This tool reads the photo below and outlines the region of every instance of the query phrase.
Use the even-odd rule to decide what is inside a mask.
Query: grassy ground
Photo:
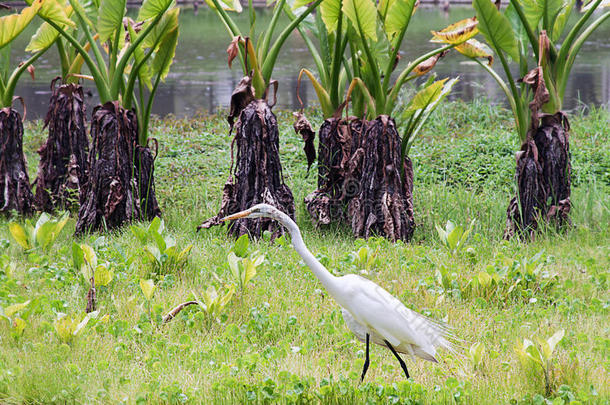
[[[296,196],[297,219],[309,247],[334,274],[363,273],[400,298],[406,305],[432,317],[448,321],[463,341],[462,356],[442,352],[439,364],[406,360],[413,379],[407,382],[390,352],[374,346],[367,381],[359,385],[359,376],[364,360],[364,345],[354,339],[343,323],[339,309],[286,241],[251,243],[247,252],[261,251],[266,258],[253,279],[212,316],[191,305],[169,324],[161,326],[160,319],[172,307],[213,286],[222,293],[233,280],[227,258],[228,252],[240,250],[221,228],[195,233],[197,224],[216,213],[230,164],[230,138],[222,116],[203,116],[188,120],[165,119],[154,123],[154,133],[161,145],[156,164],[156,181],[166,229],[180,248],[194,245],[185,266],[155,266],[144,256],[143,245],[129,228],[103,235],[90,235],[77,242],[90,245],[115,276],[107,287],[98,287],[99,318],[90,321],[75,338],[62,340],[57,331],[58,312],[79,321],[83,318],[88,287],[79,271],[73,269],[72,246],[75,215],[50,249],[25,252],[10,236],[5,218],[0,220],[0,307],[31,300],[28,306],[10,317],[26,320],[22,334],[9,322],[0,321],[0,402],[5,403],[158,403],[310,402],[337,403],[543,403],[546,389],[541,367],[521,362],[515,348],[526,339],[547,338],[563,329],[566,333],[549,360],[549,389],[553,404],[578,400],[584,403],[607,403],[610,396],[610,359],[608,271],[610,267],[610,140],[608,136],[609,113],[601,109],[573,117],[571,144],[573,168],[573,228],[565,234],[545,230],[533,244],[501,240],[507,202],[513,192],[515,137],[508,113],[483,103],[451,103],[443,107],[410,153],[415,165],[415,201],[418,226],[413,242],[392,244],[380,239],[354,240],[346,227],[315,230],[303,208],[303,197],[315,187],[315,168],[307,175],[301,141],[293,134],[289,112],[278,112],[281,128],[281,151],[285,178]],[[476,220],[467,250],[453,254],[442,246],[434,226],[450,220],[463,225]],[[35,153],[43,138],[41,123],[27,124],[25,146],[33,179],[37,160]],[[140,288],[140,280],[154,278],[156,287],[149,306]]]

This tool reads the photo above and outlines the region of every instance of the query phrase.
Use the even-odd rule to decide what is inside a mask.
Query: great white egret
[[[362,382],[369,367],[369,341],[387,347],[398,360],[407,378],[409,374],[405,363],[399,353],[409,354],[412,358],[416,356],[428,361],[437,362],[436,355],[437,348],[443,348],[453,351],[453,346],[449,339],[453,337],[446,326],[409,309],[400,301],[374,282],[355,274],[350,274],[339,277],[332,275],[314,256],[307,248],[303,241],[299,228],[293,220],[281,211],[268,204],[258,204],[248,209],[222,218],[223,221],[247,217],[254,218],[265,217],[275,219],[286,228],[291,236],[293,247],[330,294],[342,308],[342,315],[348,327],[359,340],[366,343],[366,356],[361,378]]]

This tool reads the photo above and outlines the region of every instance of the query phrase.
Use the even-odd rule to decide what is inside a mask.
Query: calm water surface
[[[158,115],[190,116],[198,112],[213,111],[228,106],[231,92],[242,76],[237,62],[231,71],[227,65],[225,50],[229,42],[229,36],[213,12],[207,9],[200,9],[197,16],[191,9],[183,9],[180,18],[180,37],[175,60],[166,83],[160,86],[153,110]],[[581,103],[610,106],[610,20],[585,43],[578,57],[568,84],[565,107],[570,110]],[[473,65],[456,53],[451,53],[438,63],[435,70],[439,77],[461,77],[451,97],[469,100],[478,97],[485,97],[493,102],[504,103],[504,98],[496,84],[480,67]],[[429,42],[431,29],[441,29],[450,23],[473,15],[471,8],[454,8],[447,14],[434,8],[418,10],[401,49],[402,57],[401,66],[429,50],[434,49],[435,45]],[[295,33],[287,42],[281,52],[273,75],[279,82],[278,107],[299,108],[295,92],[297,74],[302,67],[314,68],[311,58],[300,36]],[[39,118],[45,116],[50,94],[49,83],[58,73],[59,64],[56,52],[53,48],[36,63],[36,81],[24,76],[15,93],[25,98],[29,118]],[[25,56],[20,52],[33,34],[32,30],[22,34],[13,48],[13,65]],[[305,103],[315,103],[315,94],[308,82],[301,90],[301,97]],[[270,13],[262,11],[257,20],[258,27],[262,27],[269,21]],[[94,86],[88,83],[92,96],[88,98],[88,112],[97,101]],[[247,15],[237,16],[238,24],[247,32]]]

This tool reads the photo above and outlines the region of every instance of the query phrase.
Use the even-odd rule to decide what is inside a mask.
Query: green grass
[[[546,229],[532,244],[501,240],[506,206],[513,192],[514,152],[518,146],[508,112],[485,103],[452,102],[438,110],[424,135],[411,150],[415,173],[416,232],[412,243],[391,244],[384,240],[355,241],[346,227],[313,228],[301,201],[315,186],[315,166],[308,176],[301,142],[292,130],[290,112],[278,112],[285,179],[295,194],[297,220],[308,246],[334,274],[365,273],[415,310],[452,324],[463,348],[461,356],[441,352],[439,364],[405,359],[414,380],[407,382],[390,352],[378,347],[371,348],[371,366],[364,384],[358,382],[364,359],[364,345],[354,339],[344,324],[337,306],[287,243],[252,242],[248,251],[260,250],[266,257],[252,282],[232,299],[218,317],[209,317],[192,305],[168,325],[159,325],[159,318],[173,307],[213,285],[220,289],[232,279],[226,255],[235,247],[222,228],[194,232],[197,225],[218,211],[222,188],[230,169],[230,139],[223,116],[155,120],[153,130],[161,145],[156,164],[156,184],[167,230],[180,247],[194,244],[188,263],[179,271],[155,277],[157,287],[151,302],[152,322],[138,281],[152,277],[153,268],[145,259],[141,244],[128,227],[113,233],[89,235],[78,242],[94,246],[100,262],[108,262],[115,274],[110,286],[97,288],[100,315],[69,345],[61,343],[53,325],[59,311],[79,319],[83,318],[88,287],[72,265],[73,218],[49,251],[24,252],[8,234],[8,219],[0,219],[0,293],[0,307],[32,300],[18,315],[27,322],[22,335],[17,337],[8,322],[0,321],[0,402],[5,403],[242,403],[246,402],[399,403],[543,403],[544,383],[541,371],[523,366],[514,351],[515,343],[536,337],[547,338],[562,328],[566,334],[552,355],[552,399],[606,404],[610,395],[610,359],[608,271],[610,267],[610,140],[607,133],[610,113],[600,108],[573,117],[571,145],[574,179],[572,229],[564,233]],[[441,244],[434,226],[450,220],[465,225],[476,219],[468,250],[452,256]],[[37,160],[35,152],[44,138],[40,122],[27,124],[25,147],[33,179]],[[503,274],[497,289],[485,290],[471,285],[483,272]],[[524,274],[518,263],[543,251],[536,274]],[[475,365],[469,357],[469,347],[478,341],[486,347],[480,363]],[[354,253],[368,245],[373,259],[366,270]],[[507,290],[518,277],[523,280],[508,294]],[[311,112],[315,126],[320,124],[319,114]]]

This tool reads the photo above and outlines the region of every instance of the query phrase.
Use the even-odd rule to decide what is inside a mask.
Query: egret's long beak
[[[241,218],[247,217],[248,216],[252,213],[251,210],[248,209],[225,217],[220,220],[222,222],[231,220],[235,220]]]

